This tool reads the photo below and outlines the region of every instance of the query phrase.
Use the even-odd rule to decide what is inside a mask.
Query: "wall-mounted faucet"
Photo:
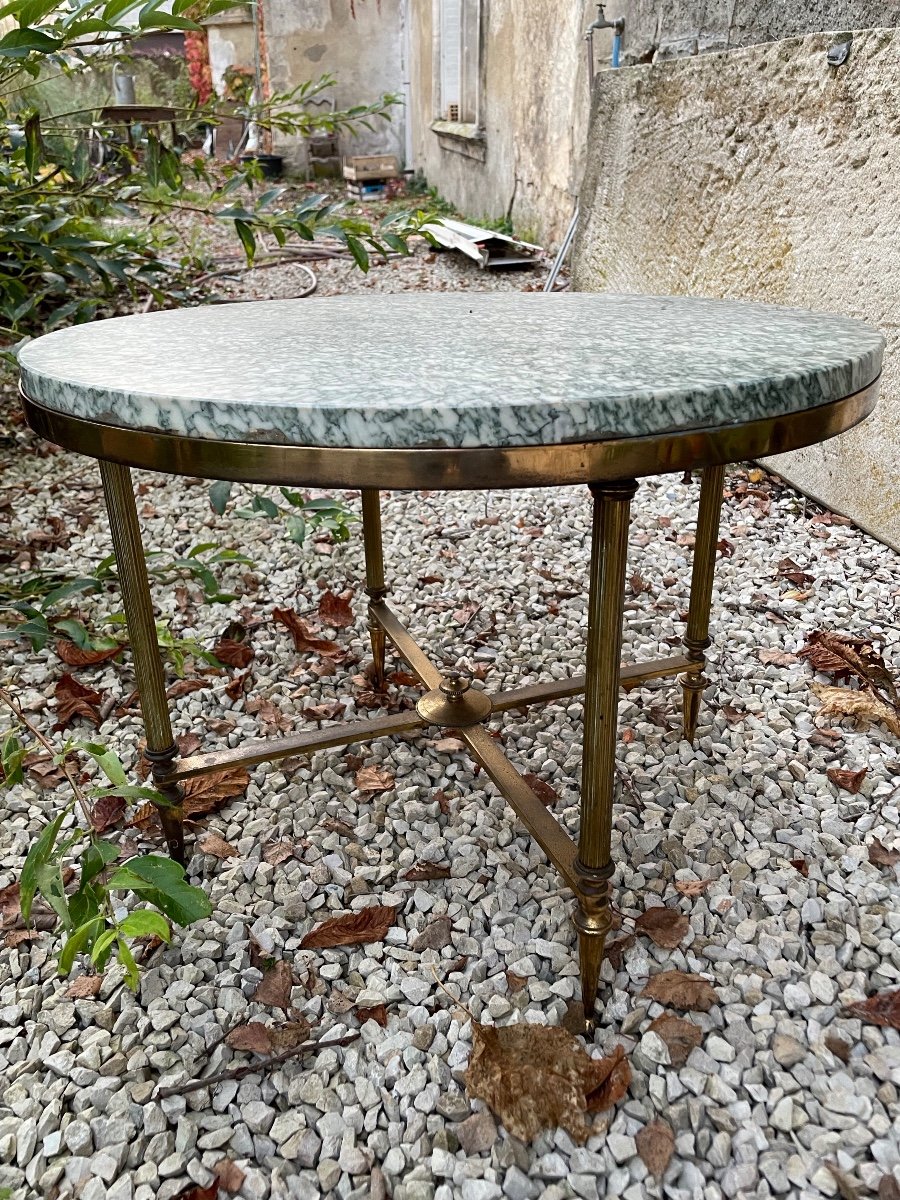
[[[623,16],[611,21],[605,17],[605,4],[601,3],[597,5],[598,12],[597,16],[585,33],[588,53],[588,73],[589,81],[592,85],[594,74],[594,60],[593,39],[595,30],[602,29],[613,29],[613,43],[611,63],[612,67],[617,68],[619,64],[622,40],[625,27],[625,20]]]

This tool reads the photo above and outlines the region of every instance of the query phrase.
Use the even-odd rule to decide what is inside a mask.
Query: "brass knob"
[[[442,693],[452,702],[461,700],[470,687],[470,680],[457,669],[449,669],[445,673],[439,686]]]

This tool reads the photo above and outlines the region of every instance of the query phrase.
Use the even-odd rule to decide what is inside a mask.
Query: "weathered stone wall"
[[[431,0],[414,0],[410,12],[410,38],[412,50],[412,109],[414,160],[429,182],[473,219],[509,216],[519,232],[530,233],[546,244],[559,242],[571,218],[584,159],[589,104],[584,30],[596,11],[590,0],[486,0],[483,4],[481,118],[483,140],[448,137],[433,130],[435,89],[434,8]],[[599,68],[609,60],[609,34],[597,34],[596,61]],[[610,4],[608,14],[613,15],[622,5]]]
[[[780,40],[818,31],[848,30],[900,25],[900,3],[876,0],[706,0],[629,0],[625,7],[627,26],[625,42],[625,61],[629,63],[659,61],[666,58]]]
[[[265,29],[271,87],[279,93],[329,72],[338,78],[333,92],[339,109],[372,102],[385,93],[400,93],[402,84],[400,0],[357,0],[355,21],[351,15],[350,0],[263,0]],[[395,154],[403,158],[404,110],[398,106],[390,123],[378,120],[373,131],[362,130],[355,136],[341,134],[340,147],[342,154]],[[276,135],[276,151],[285,155],[293,166],[302,169],[307,164],[303,140]]]
[[[846,313],[868,320],[883,331],[889,343],[879,408],[866,424],[832,441],[771,460],[773,469],[894,545],[900,546],[900,297],[898,290],[900,209],[900,32],[872,30],[856,34],[848,64],[835,70],[826,64],[827,35],[813,35],[769,45],[607,73],[597,83],[583,196],[584,219],[574,253],[576,287],[585,290],[711,295],[769,301]]]

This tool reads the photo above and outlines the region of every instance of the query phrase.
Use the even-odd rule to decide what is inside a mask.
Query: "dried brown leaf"
[[[879,1179],[878,1190],[878,1200],[900,1200],[900,1184],[893,1174],[886,1174]]]
[[[660,1119],[655,1119],[639,1131],[635,1136],[635,1142],[639,1156],[653,1177],[659,1180],[665,1174],[674,1153],[675,1141],[673,1130],[668,1123]]]
[[[661,905],[646,910],[635,920],[635,934],[648,936],[657,946],[669,949],[675,949],[688,933],[690,927],[688,917],[673,909]]]
[[[142,830],[146,830],[156,824],[159,824],[158,815],[156,810],[152,803],[146,802],[136,809],[133,814],[131,819],[128,823],[128,828],[136,828]]]
[[[800,857],[799,859],[790,860],[791,865],[805,878],[807,878],[809,874],[809,863]]]
[[[198,1184],[189,1186],[177,1194],[174,1200],[217,1200],[219,1192],[219,1182],[216,1178],[211,1185],[206,1186],[202,1186]]]
[[[797,587],[802,587],[805,585],[815,582],[815,578],[807,573],[793,560],[786,557],[779,562],[776,569],[776,577],[782,577],[787,579]]]
[[[523,776],[524,780],[542,803],[547,807],[554,805],[559,799],[559,795],[551,785],[533,773],[528,773]]]
[[[657,1001],[661,1004],[685,1011],[689,1010],[707,1012],[718,1002],[718,997],[712,985],[701,977],[677,970],[671,970],[655,974],[650,977],[641,994]]]
[[[225,1038],[225,1043],[232,1049],[266,1055],[272,1052],[273,1047],[270,1029],[260,1021],[251,1021],[236,1026],[229,1031]]]
[[[675,881],[675,887],[677,892],[683,896],[688,897],[697,897],[703,894],[716,881],[710,877],[706,879]]]
[[[703,1036],[702,1029],[690,1021],[665,1012],[651,1023],[647,1031],[653,1031],[663,1040],[668,1048],[672,1065],[677,1066],[684,1065],[692,1050],[701,1044]]]
[[[78,716],[84,717],[98,727],[101,720],[98,707],[103,701],[102,694],[91,688],[84,686],[70,674],[65,673],[55,686],[55,696],[57,707],[57,722],[53,727],[55,731],[63,730]]]
[[[427,924],[413,942],[412,948],[416,953],[428,949],[439,951],[452,944],[452,918],[448,916],[439,916]]]
[[[799,656],[807,658],[814,670],[831,676],[839,682],[855,677],[861,685],[870,685],[886,693],[890,702],[896,705],[898,700],[895,682],[881,655],[875,648],[871,640],[853,637],[823,630],[816,630],[809,634]]]
[[[103,650],[86,650],[76,646],[73,642],[60,639],[56,645],[56,653],[61,660],[68,665],[77,668],[95,665],[109,660],[121,654],[124,647],[120,646]]]
[[[303,717],[310,720],[335,720],[344,714],[346,705],[338,701],[331,701],[305,707],[302,711]]]
[[[246,1178],[245,1172],[232,1160],[225,1158],[216,1164],[213,1169],[219,1188],[231,1194],[239,1192]]]
[[[878,696],[868,690],[852,690],[848,688],[811,683],[810,688],[822,702],[816,716],[827,719],[850,717],[855,727],[864,732],[872,723],[880,723],[895,736],[900,737],[900,714]]]
[[[288,732],[292,727],[293,723],[289,717],[267,697],[248,699],[245,704],[245,711],[252,715],[257,715],[264,727],[270,728],[282,732]]]
[[[201,679],[187,678],[177,681],[167,689],[166,694],[167,698],[172,699],[176,699],[210,686],[207,682]]]
[[[358,1007],[355,1014],[361,1025],[368,1020],[374,1020],[377,1024],[383,1028],[387,1025],[388,1016],[386,1007],[384,1003],[370,1007]]]
[[[17,918],[20,914],[20,888],[18,880],[0,889],[0,913],[5,921]]]
[[[376,905],[330,919],[315,927],[302,939],[301,948],[306,949],[327,948],[345,945],[357,945],[382,941],[388,931],[396,922],[398,908]]]
[[[82,999],[95,997],[101,989],[104,977],[100,975],[82,975],[73,980],[68,987],[66,994],[69,998],[75,998]]]
[[[726,704],[721,707],[722,714],[730,724],[735,724],[744,721],[748,715],[745,711],[739,710],[730,705]]]
[[[606,944],[604,953],[605,957],[610,963],[615,971],[617,972],[622,968],[625,951],[629,949],[636,944],[636,938],[634,934],[630,934],[614,940]]]
[[[237,849],[214,832],[210,831],[202,835],[198,841],[199,848],[205,853],[222,860],[239,855]]]
[[[273,612],[273,620],[287,628],[291,634],[295,648],[298,652],[305,653],[313,652],[328,657],[344,654],[338,644],[327,639],[318,638],[307,623],[295,611],[276,608]]]
[[[262,854],[263,860],[272,865],[280,865],[295,856],[295,847],[293,843],[288,840],[268,843],[264,848]]]
[[[509,991],[513,993],[520,991],[525,987],[528,981],[528,977],[520,976],[511,971],[507,970],[505,973]]]
[[[293,1049],[303,1044],[308,1040],[312,1027],[309,1021],[304,1018],[274,1026],[269,1030],[273,1051],[277,1054]]]
[[[409,672],[399,670],[387,674],[387,680],[397,686],[421,688],[423,685],[416,675]]]
[[[449,864],[441,864],[429,862],[419,862],[401,875],[401,879],[411,882],[417,882],[448,879],[451,875],[451,869]]]
[[[762,648],[757,651],[757,656],[760,662],[764,664],[771,664],[781,666],[786,666],[799,661],[798,656],[783,650],[775,648]]]
[[[825,1035],[824,1042],[826,1046],[838,1059],[846,1064],[849,1062],[851,1051],[851,1045],[835,1033],[831,1032]]]
[[[318,616],[323,625],[333,628],[345,628],[351,626],[354,620],[351,604],[352,592],[338,596],[329,589],[321,594],[318,606]]]
[[[107,795],[99,798],[93,805],[91,809],[91,825],[95,832],[103,832],[115,826],[124,816],[126,809],[126,800],[120,796]]]
[[[41,932],[35,929],[23,929],[19,930],[12,930],[5,934],[5,946],[8,948],[14,948],[26,942],[38,939],[42,936]]]
[[[436,792],[433,798],[438,804],[440,811],[444,816],[449,815],[450,811],[451,798],[441,789]]]
[[[237,703],[249,688],[252,681],[252,673],[248,670],[240,674],[236,675],[224,689],[225,694],[233,703]]]
[[[837,768],[828,768],[826,772],[828,778],[836,786],[852,794],[858,794],[867,773],[867,767],[854,771]]]
[[[853,1003],[847,1006],[845,1011],[850,1015],[858,1017],[868,1023],[900,1030],[900,990],[876,993],[865,1000]]]
[[[187,779],[183,785],[183,806],[185,816],[203,815],[214,811],[229,800],[243,795],[249,785],[250,779],[249,773],[242,767],[235,767],[223,771]]]
[[[392,789],[395,783],[395,776],[387,770],[377,767],[363,767],[356,773],[355,782],[357,789],[363,792],[380,792]]]
[[[874,838],[868,848],[868,859],[870,863],[880,866],[893,867],[900,861],[900,850],[891,850],[884,846],[880,839]]]
[[[576,1142],[584,1142],[593,1130],[586,1113],[616,1102],[628,1087],[627,1066],[620,1046],[606,1059],[591,1060],[581,1042],[563,1028],[522,1023],[499,1028],[473,1023],[473,1048],[466,1076],[467,1096],[484,1101],[504,1124],[509,1133],[523,1141],[531,1141],[542,1129],[562,1126]]]
[[[253,994],[252,999],[258,1003],[287,1010],[291,1003],[291,992],[293,984],[293,974],[290,964],[283,960],[277,960],[265,971],[262,979]]]
[[[254,657],[254,650],[244,642],[228,637],[222,637],[213,647],[212,652],[221,663],[227,666],[243,669],[248,666]]]

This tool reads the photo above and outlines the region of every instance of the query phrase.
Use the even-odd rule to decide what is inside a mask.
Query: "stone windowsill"
[[[454,122],[438,120],[432,123],[431,129],[437,138],[439,145],[443,151],[456,154],[479,163],[486,162],[486,141],[484,129],[473,123]]]
[[[450,137],[472,142],[484,142],[485,138],[484,129],[473,123],[456,122],[441,120],[432,122],[431,128],[434,133],[443,137]]]
[[[200,22],[204,27],[213,26],[244,24],[253,24],[253,18],[252,7],[248,6],[225,10],[212,16],[202,18]]]

